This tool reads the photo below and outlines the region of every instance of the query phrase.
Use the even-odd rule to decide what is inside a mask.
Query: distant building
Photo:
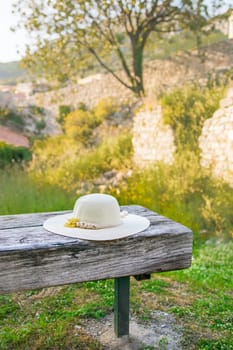
[[[23,94],[27,100],[29,98],[32,92],[33,88],[33,84],[31,83],[20,83],[16,85],[15,92],[16,94],[20,93],[18,94]]]
[[[232,39],[233,37],[233,10],[230,10],[222,16],[216,16],[213,20],[212,24],[214,24],[214,28],[217,30],[218,30],[228,37],[228,39]]]
[[[3,84],[5,85],[0,85],[0,92],[12,92],[13,93],[15,89],[15,86],[9,85],[7,85]]]
[[[225,18],[218,19],[220,18],[218,17],[217,16],[213,23],[214,25],[214,29],[219,31],[223,33],[224,35],[228,36],[229,27],[228,24],[228,20]]]

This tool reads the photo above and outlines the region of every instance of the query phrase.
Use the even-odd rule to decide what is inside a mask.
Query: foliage
[[[119,107],[118,107],[113,99],[110,98],[100,99],[99,101],[95,107],[93,112],[94,112],[95,117],[102,122],[105,120],[109,118],[116,113]]]
[[[50,172],[55,174],[55,169],[58,170],[59,164],[63,164],[70,160],[71,164],[78,156],[81,148],[80,144],[74,140],[66,137],[66,135],[59,135],[51,137],[35,140],[32,149],[33,157],[29,167],[30,170],[33,171],[34,175],[41,178]]]
[[[65,3],[61,0],[50,1],[38,0],[34,1],[28,0],[25,5],[15,3],[16,10],[22,15],[20,23],[28,31],[34,33],[35,41],[28,46],[28,56],[24,61],[28,68],[35,68],[40,71],[44,71],[54,78],[56,74],[63,82],[77,74],[77,69],[81,66],[91,66],[90,56],[94,57],[96,62],[115,77],[123,85],[139,96],[144,93],[143,74],[143,63],[144,49],[152,33],[156,32],[160,35],[189,28],[196,36],[198,45],[200,45],[203,31],[207,34],[208,12],[214,7],[219,6],[223,3],[217,0],[211,2],[204,0],[195,1],[189,0],[152,0],[146,2],[142,0],[132,0],[125,2],[120,0],[100,1],[87,0],[76,3],[69,1]],[[113,60],[117,60],[124,73],[124,77],[111,67]],[[24,11],[26,6],[29,11]]]
[[[0,182],[1,186],[0,197],[0,211],[1,215],[36,212],[41,212],[72,209],[73,204],[76,197],[71,194],[63,191],[57,187],[47,184],[40,179],[39,182],[32,173],[30,176],[23,168],[15,165],[14,167],[9,167],[2,170],[0,168]]]
[[[57,116],[56,120],[62,127],[64,125],[65,119],[68,114],[72,111],[72,107],[68,105],[61,105],[60,104],[59,109],[58,118]]]
[[[43,130],[46,126],[46,123],[44,119],[42,117],[41,119],[36,121],[36,125],[35,125],[37,130],[39,131]]]
[[[187,154],[183,157],[177,157],[175,164],[170,166],[162,164],[158,164],[143,171],[138,170],[129,178],[126,184],[118,187],[117,191],[113,189],[113,192],[123,204],[133,203],[142,205],[183,224],[191,228],[195,233],[198,240],[205,240],[213,236],[223,239],[233,237],[233,224],[231,208],[233,207],[233,189],[227,185],[211,177],[211,175],[200,166],[198,158],[191,151],[188,158]]]
[[[62,121],[63,128],[66,136],[85,146],[89,146],[96,143],[94,132],[95,129],[107,119],[111,117],[118,109],[113,99],[103,99],[98,102],[96,106],[92,109],[88,109],[84,104],[79,104],[79,108],[69,113],[70,106],[62,106],[62,109],[60,111],[60,116],[63,112],[63,116],[60,117]]]
[[[11,110],[8,108],[1,108],[0,106],[0,124],[6,125],[10,125],[14,127],[19,130],[22,130],[25,124],[23,117],[18,112]]]
[[[3,168],[8,165],[15,162],[29,161],[31,158],[31,153],[29,149],[25,147],[16,147],[12,145],[10,145],[0,141],[0,168]]]
[[[121,169],[128,165],[132,156],[132,152],[131,135],[128,133],[122,133],[121,135],[107,138],[94,148],[85,149],[81,146],[77,146],[73,139],[71,140],[65,136],[55,137],[41,141],[37,141],[34,145],[33,152],[34,156],[30,166],[30,171],[38,177],[38,179],[42,179],[54,185],[57,185],[68,191],[74,191],[78,189],[82,181],[90,181],[102,175],[106,171],[114,169]]]
[[[79,188],[81,182],[86,181],[91,181],[97,177],[102,176],[105,171],[128,167],[131,161],[132,153],[131,133],[125,129],[114,127],[114,135],[109,136],[109,126],[103,123],[118,111],[116,104],[110,99],[101,100],[91,111],[82,106],[78,109],[70,113],[65,117],[64,126],[64,134],[35,141],[32,149],[33,155],[29,171],[39,179],[43,179],[54,185],[55,184],[69,191]],[[98,131],[96,127],[103,128],[103,132]],[[107,133],[104,132],[107,128]]]
[[[90,145],[94,141],[91,137],[94,129],[101,123],[101,119],[100,118],[95,116],[91,111],[85,111],[80,109],[73,112],[69,113],[66,117],[64,124],[64,129],[67,136],[75,140],[76,140],[86,146]]]
[[[101,175],[105,172],[109,170],[116,169],[124,169],[131,162],[132,152],[131,134],[127,132],[126,133],[122,132],[121,135],[114,137],[110,137],[106,139],[97,147],[95,149],[84,152],[82,157],[77,160],[77,165],[76,170],[78,177],[82,180],[89,179],[93,179]]]
[[[210,83],[208,86],[202,86],[198,84],[186,86],[165,94],[162,96],[160,101],[163,108],[163,121],[171,126],[173,130],[175,138],[175,143],[177,152],[184,152],[184,150],[198,152],[198,140],[205,120],[213,116],[213,113],[218,109],[220,100],[224,97],[225,88],[223,84]]]
[[[42,107],[35,105],[29,105],[29,109],[30,111],[33,115],[42,116],[45,114],[45,110],[44,107]]]

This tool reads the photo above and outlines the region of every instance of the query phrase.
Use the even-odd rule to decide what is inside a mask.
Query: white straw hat
[[[72,213],[54,216],[48,219],[44,222],[44,228],[49,231],[58,234],[66,236],[88,240],[100,241],[113,240],[123,238],[145,230],[150,224],[149,220],[139,215],[129,214],[126,212],[121,212],[118,202],[113,196],[105,194],[100,194],[96,193],[83,196],[77,199]],[[71,225],[75,227],[70,227]]]

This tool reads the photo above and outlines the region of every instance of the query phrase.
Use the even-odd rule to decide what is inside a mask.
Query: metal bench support
[[[127,276],[125,277],[115,278],[115,290],[114,311],[114,328],[115,334],[118,338],[125,335],[129,335],[129,311],[130,289],[130,278],[131,277]]]

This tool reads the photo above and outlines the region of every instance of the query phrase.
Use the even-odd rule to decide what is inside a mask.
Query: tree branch
[[[118,44],[113,32],[111,28],[111,26],[109,26],[109,30],[112,40],[113,41],[115,50],[119,58],[123,68],[128,77],[132,84],[134,86],[133,77],[131,73],[130,69],[122,52],[121,49]]]
[[[88,47],[89,52],[94,56],[101,66],[107,70],[110,73],[123,85],[127,88],[133,91],[133,86],[131,86],[124,82],[110,67],[104,63],[102,59],[99,56],[93,47]]]

